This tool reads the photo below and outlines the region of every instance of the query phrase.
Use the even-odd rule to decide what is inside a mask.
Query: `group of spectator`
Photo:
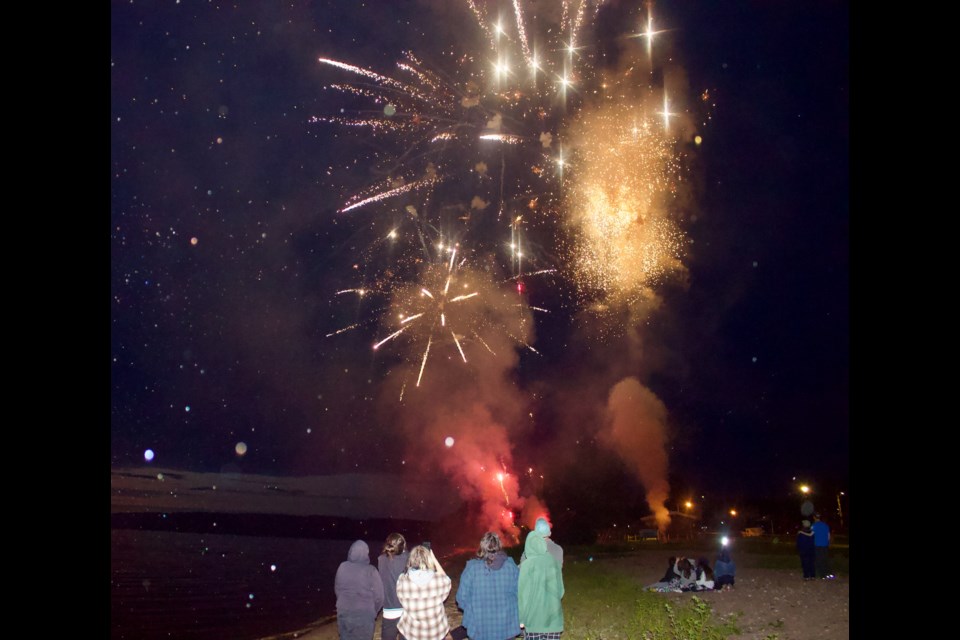
[[[336,575],[337,619],[340,640],[372,640],[378,615],[382,609],[381,640],[441,640],[449,634],[456,640],[468,636],[472,640],[509,640],[521,634],[528,640],[558,640],[563,630],[563,612],[561,603],[564,593],[562,574],[563,549],[552,540],[550,525],[540,517],[527,536],[519,565],[504,552],[499,536],[493,532],[486,532],[481,539],[474,559],[469,560],[460,576],[456,597],[457,606],[463,611],[462,628],[451,630],[445,607],[453,583],[427,543],[406,550],[406,540],[401,533],[392,533],[386,539],[375,569],[370,563],[368,545],[362,540],[355,541],[350,548],[347,561],[341,563]]]

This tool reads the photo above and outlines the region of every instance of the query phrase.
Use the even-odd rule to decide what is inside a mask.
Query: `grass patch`
[[[565,640],[621,640],[633,639],[656,640],[723,640],[739,632],[735,618],[719,619],[714,617],[708,604],[694,595],[679,598],[643,591],[643,585],[612,567],[588,562],[564,564],[564,580],[566,592],[563,600],[565,633]]]
[[[731,551],[738,569],[753,568],[801,571],[800,563],[795,544],[795,536],[790,534],[782,536],[766,536],[734,539]],[[589,545],[565,547],[565,553],[585,558],[592,556],[598,558],[627,556],[649,550],[668,551],[672,553],[682,553],[706,556],[713,563],[718,552],[717,542],[712,536],[698,539],[663,543],[652,541],[626,542],[604,545]],[[838,544],[830,547],[830,557],[831,569],[836,575],[849,576],[849,544]]]

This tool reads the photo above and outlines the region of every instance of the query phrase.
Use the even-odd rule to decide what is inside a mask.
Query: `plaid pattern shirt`
[[[434,574],[426,584],[418,584],[411,579],[407,572],[398,577],[396,592],[403,609],[403,613],[398,623],[398,630],[409,640],[441,640],[451,631],[444,604],[451,590],[452,582],[449,576]]]
[[[467,562],[464,570],[461,575],[456,596],[457,602],[464,612],[462,622],[468,633],[471,640],[502,640],[520,635],[518,604],[518,586],[519,570],[513,559],[508,557],[501,567],[495,570],[487,566],[482,559],[473,559]]]

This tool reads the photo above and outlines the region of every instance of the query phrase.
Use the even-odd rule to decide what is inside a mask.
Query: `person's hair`
[[[719,553],[718,560],[725,562],[730,562],[730,555],[729,551],[726,547],[722,547]]]
[[[678,562],[678,567],[681,573],[684,578],[689,578],[693,570],[693,563],[691,563],[689,559],[683,558]]]
[[[404,536],[399,533],[391,533],[386,539],[381,552],[389,556],[394,556],[403,553],[406,549],[406,542]]]
[[[419,544],[411,549],[406,565],[406,569],[417,569],[422,570],[431,569],[430,556],[431,550]]]
[[[496,533],[492,532],[488,532],[483,535],[477,551],[477,557],[484,560],[487,565],[492,564],[497,553],[501,551],[502,545],[500,540]]]
[[[704,557],[700,557],[697,562],[698,568],[704,575],[705,580],[714,580],[714,573],[710,565],[708,560]]]

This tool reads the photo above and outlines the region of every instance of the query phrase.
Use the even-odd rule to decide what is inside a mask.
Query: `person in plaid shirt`
[[[451,590],[452,583],[430,548],[423,546],[417,546],[410,551],[406,571],[398,578],[396,592],[403,610],[397,627],[402,637],[407,640],[441,640],[449,633],[450,628],[444,604]]]
[[[477,558],[468,561],[460,577],[456,600],[463,612],[463,624],[471,640],[509,640],[520,634],[517,587],[519,575],[519,569],[513,559],[504,552],[499,538],[494,532],[486,532],[482,538],[477,553]]]

